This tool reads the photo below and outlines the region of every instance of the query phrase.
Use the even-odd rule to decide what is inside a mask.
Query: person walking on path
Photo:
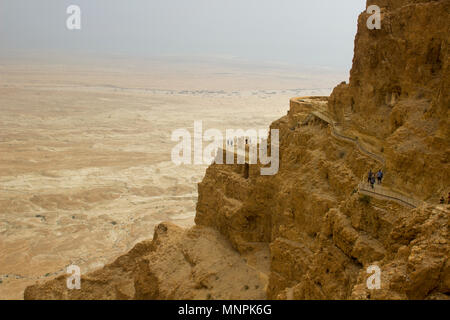
[[[440,204],[445,204],[445,200],[443,196],[442,196],[440,200]]]
[[[383,173],[381,169],[377,172],[377,176],[378,184],[381,184],[382,182],[383,177]]]
[[[372,189],[374,189],[375,179],[375,178],[372,174],[371,180],[370,178],[370,182]]]
[[[372,183],[371,182],[373,176],[373,173],[371,169],[370,170],[368,174],[368,183]]]

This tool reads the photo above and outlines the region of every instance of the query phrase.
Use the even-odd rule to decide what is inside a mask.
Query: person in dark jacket
[[[372,175],[371,180],[370,178],[370,183],[373,190],[374,188],[375,180],[375,176]]]
[[[372,183],[371,182],[373,176],[373,173],[371,169],[370,170],[368,174],[368,183]]]

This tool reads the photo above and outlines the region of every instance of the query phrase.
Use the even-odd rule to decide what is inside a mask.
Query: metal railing
[[[309,121],[311,115],[316,117],[329,124],[330,126],[332,136],[338,139],[355,144],[360,151],[364,154],[383,164],[383,171],[385,171],[386,160],[383,157],[368,150],[360,141],[358,137],[352,137],[341,133],[338,127],[338,122],[333,121],[333,116],[327,110],[313,106],[313,109],[307,119]],[[402,205],[405,205],[412,208],[416,208],[422,205],[424,202],[404,195],[379,185],[375,185],[372,187],[369,183],[361,182],[358,186],[359,192],[371,196],[377,196],[384,199],[394,201]]]
[[[333,116],[326,110],[323,110],[313,107],[316,110],[312,110],[310,114],[318,118],[327,123],[331,126],[331,133],[335,138],[355,143],[360,151],[370,157],[383,164],[383,170],[385,166],[385,159],[379,155],[376,154],[368,150],[362,144],[357,137],[353,137],[347,136],[339,132],[339,130],[337,127],[338,123],[333,120]]]
[[[358,189],[361,193],[369,195],[375,195],[381,197],[385,199],[394,201],[402,205],[408,206],[412,208],[416,208],[422,205],[423,203],[422,201],[412,198],[406,196],[379,185],[374,185],[374,187],[367,183],[362,182],[358,185]]]

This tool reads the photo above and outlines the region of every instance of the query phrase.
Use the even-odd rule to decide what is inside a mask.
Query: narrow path
[[[305,120],[308,121],[312,115],[327,123],[328,123],[331,129],[331,135],[335,138],[342,141],[353,143],[357,147],[360,152],[382,164],[383,166],[383,171],[385,171],[386,160],[383,157],[368,150],[363,145],[358,137],[352,137],[344,134],[339,127],[338,122],[334,121],[332,115],[325,109],[326,103],[322,103],[323,107],[319,107],[317,101],[312,100],[308,101],[308,98],[298,98],[296,99],[302,102],[310,102],[313,109]],[[384,200],[393,201],[401,205],[411,208],[416,208],[426,203],[414,198],[408,197],[383,186],[375,185],[373,189],[371,185],[363,181],[359,184],[357,189],[359,193]]]
[[[354,143],[361,152],[366,155],[379,162],[383,165],[383,170],[385,166],[385,159],[381,156],[374,153],[368,150],[363,145],[358,137],[354,137],[348,136],[342,133],[341,129],[339,127],[339,123],[333,120],[332,116],[329,112],[322,108],[319,109],[316,104],[313,104],[314,111],[310,114],[316,117],[329,124],[331,129],[332,134],[336,139],[341,140],[348,142]]]
[[[422,201],[402,195],[402,194],[395,192],[383,186],[379,185],[374,185],[373,189],[370,184],[362,182],[358,186],[359,193],[373,197],[393,201],[401,205],[406,206],[412,208],[416,208],[422,205],[423,203]]]

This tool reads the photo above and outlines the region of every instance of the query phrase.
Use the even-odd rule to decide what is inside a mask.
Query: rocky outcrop
[[[267,296],[274,299],[318,299],[405,298],[422,299],[430,297],[446,297],[449,274],[446,266],[448,262],[448,211],[425,205],[413,210],[391,201],[372,198],[367,202],[355,189],[369,168],[375,168],[381,164],[360,151],[352,144],[332,138],[329,127],[317,120],[303,126],[296,126],[302,103],[293,103],[293,107],[287,116],[274,123],[271,127],[280,129],[280,171],[275,177],[263,177],[258,174],[258,166],[250,166],[249,179],[243,179],[242,170],[239,166],[212,165],[208,170],[204,180],[199,186],[200,197],[197,209],[196,223],[218,229],[228,238],[236,249],[243,253],[250,251],[255,242],[270,242],[271,269]],[[366,290],[367,268],[375,264],[382,270],[382,290]],[[306,113],[316,102],[307,101],[303,109]],[[385,184],[392,184],[396,179],[387,179]],[[415,289],[416,285],[422,287],[421,293]],[[416,264],[420,260],[428,263]]]
[[[269,257],[269,253],[266,246],[260,246],[254,255],[244,257],[239,255],[217,231],[203,227],[194,227],[188,231],[169,223],[163,223],[156,227],[153,240],[139,243],[129,252],[103,268],[82,277],[80,290],[68,290],[65,276],[61,276],[49,282],[29,287],[25,290],[24,299],[167,299],[266,299],[265,289],[267,282],[267,276]]]
[[[84,298],[187,299],[210,298],[331,299],[448,299],[450,291],[449,246],[448,222],[450,207],[436,205],[440,196],[450,192],[449,177],[450,138],[448,85],[449,80],[448,53],[450,1],[387,0],[375,2],[382,8],[382,30],[369,30],[366,26],[368,13],[359,16],[354,59],[349,82],[338,85],[329,98],[315,97],[292,100],[288,114],[272,124],[270,129],[280,129],[280,163],[278,175],[260,176],[260,165],[211,165],[200,185],[195,228],[185,231],[166,223],[158,227],[153,241],[144,242],[109,266],[83,278],[84,288],[79,291],[67,292],[64,277],[26,289],[25,298]],[[419,206],[405,206],[386,197],[372,197],[358,192],[358,187],[370,169],[382,168],[386,171],[383,187],[416,200]],[[370,275],[367,271],[370,266],[377,266],[381,272],[381,289],[369,289],[366,282]]]

